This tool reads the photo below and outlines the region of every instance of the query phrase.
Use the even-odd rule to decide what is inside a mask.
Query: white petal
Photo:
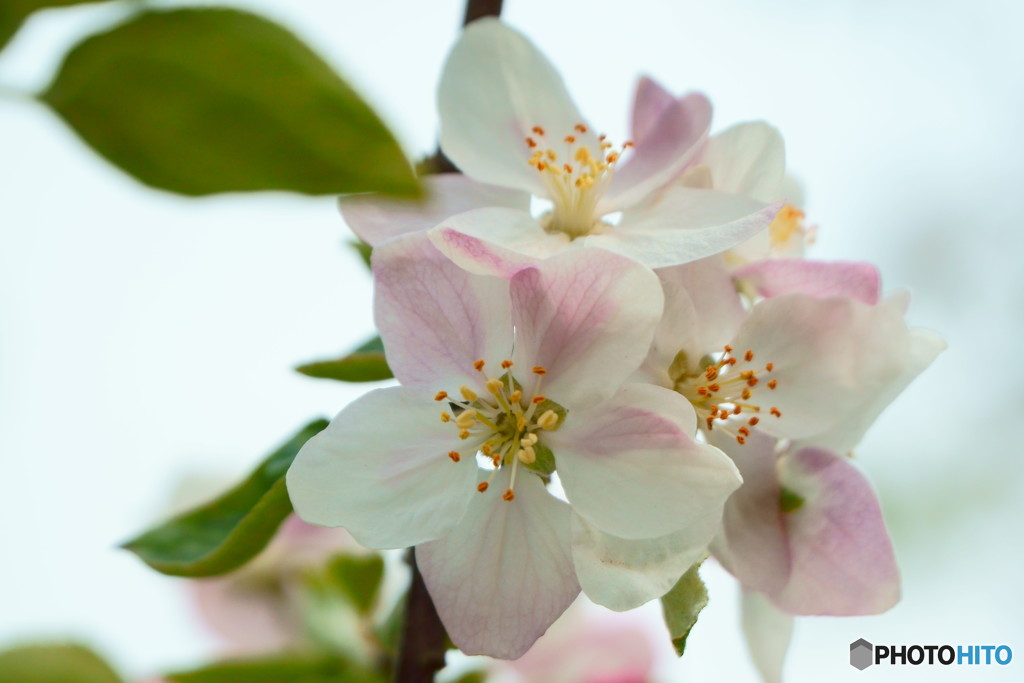
[[[638,79],[635,89],[631,118],[631,135],[634,142],[646,136],[662,113],[675,101],[675,97],[661,85],[647,76],[643,76]]]
[[[666,190],[660,200],[625,212],[619,224],[610,228],[603,234],[591,235],[581,239],[588,245],[597,246],[626,255],[655,269],[685,263],[723,252],[769,226],[779,208],[740,196],[716,191],[675,186]]]
[[[695,521],[687,528],[662,537],[627,540],[602,532],[575,513],[572,521],[573,543],[573,559],[582,589],[592,601],[617,611],[629,610],[661,597],[672,588],[687,569],[702,558],[720,522],[719,516],[714,513]]]
[[[453,642],[466,654],[482,654],[505,659],[520,657],[571,604],[579,592],[570,552],[569,508],[547,492],[539,478],[530,473],[520,472],[515,488],[516,499],[508,502],[501,499],[510,479],[505,467],[487,492],[475,496],[460,526],[445,538],[416,547],[417,562],[441,618]]]
[[[612,396],[644,359],[663,309],[663,295],[656,276],[648,269],[626,258],[599,249],[576,249],[553,257],[517,273],[511,281],[512,310],[516,332],[516,346],[513,358],[521,368],[543,367],[548,371],[543,380],[542,393],[569,410],[580,410]]]
[[[345,526],[361,545],[373,548],[402,548],[440,537],[451,531],[460,520],[474,494],[478,468],[472,456],[453,464],[447,453],[462,446],[452,425],[440,423],[438,406],[399,387],[371,391],[347,407],[321,432],[303,446],[287,474],[287,490],[298,515],[306,522],[326,526]]]
[[[701,164],[708,166],[711,171],[714,189],[743,195],[766,202],[779,200],[780,189],[785,173],[785,147],[781,134],[772,126],[763,122],[751,122],[736,125],[711,138],[701,159]]]
[[[570,412],[560,429],[542,436],[555,455],[557,469],[568,499],[577,513],[604,532],[626,539],[653,538],[682,530],[710,517],[720,520],[725,501],[741,482],[735,466],[720,450],[692,439],[696,420],[692,405],[676,392],[652,385],[628,384],[615,397],[587,411]]]
[[[741,615],[742,627],[749,653],[764,683],[781,683],[784,661],[791,639],[793,628],[793,617],[777,609],[760,593],[744,590],[741,599]]]
[[[429,196],[423,201],[404,201],[386,198],[376,195],[354,195],[342,197],[339,202],[344,219],[351,229],[366,243],[374,246],[399,235],[432,228],[443,220],[459,213],[482,207],[505,207],[523,210],[529,209],[530,197],[526,193],[476,182],[461,174],[451,173],[428,176],[422,180]]]
[[[473,273],[508,277],[524,267],[554,254],[572,248],[572,244],[567,236],[561,233],[547,233],[528,212],[504,208],[483,208],[456,215],[446,219],[428,233],[435,246],[459,266]]]
[[[474,370],[473,363],[480,359],[496,364],[510,355],[512,337],[511,316],[507,282],[500,278],[475,276],[463,270],[449,260],[433,246],[425,233],[414,233],[388,242],[374,251],[373,268],[376,283],[375,316],[384,344],[389,365],[402,385],[430,396],[440,390],[454,392],[462,383],[483,388],[482,375]]]
[[[467,27],[449,55],[442,74],[438,95],[441,130],[441,146],[445,154],[466,174],[481,182],[527,190],[539,195],[546,194],[538,172],[527,163],[532,153],[525,141],[534,126],[542,126],[553,141],[560,141],[583,121],[561,78],[547,59],[523,35],[494,19],[481,19]],[[574,133],[582,143],[596,149],[596,140],[592,133]]]

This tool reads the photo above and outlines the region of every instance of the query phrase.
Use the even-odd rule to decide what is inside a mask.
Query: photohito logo
[[[850,665],[862,671],[873,664],[908,665],[1008,665],[1012,660],[1012,649],[1006,645],[875,645],[862,638],[850,643]]]

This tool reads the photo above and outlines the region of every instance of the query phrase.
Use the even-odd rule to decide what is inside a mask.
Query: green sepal
[[[37,644],[13,648],[0,653],[0,680],[4,683],[121,683],[123,679],[102,659],[92,651],[82,646],[74,644]]]
[[[122,547],[131,551],[150,566],[163,574],[193,577],[213,576],[229,572],[243,565],[259,553],[273,537],[280,525],[293,510],[286,488],[285,474],[302,446],[329,424],[321,419],[308,424],[276,451],[264,460],[246,480],[208,503],[176,517],[125,543]]]
[[[783,512],[788,513],[793,512],[801,508],[805,502],[805,499],[796,493],[786,488],[781,488],[780,493],[780,507]]]
[[[296,371],[310,377],[355,383],[380,381],[393,378],[393,374],[387,362],[382,342],[379,336],[373,338],[345,356],[333,360],[317,361],[301,365],[295,368]]]
[[[535,462],[523,465],[528,469],[547,476],[551,475],[556,469],[555,457],[551,450],[546,446],[539,442],[532,447],[536,455]]]
[[[700,561],[691,567],[680,579],[677,583],[661,600],[664,619],[677,654],[680,658],[684,653],[688,636],[696,622],[701,611],[708,604],[708,594],[705,586],[698,573]]]

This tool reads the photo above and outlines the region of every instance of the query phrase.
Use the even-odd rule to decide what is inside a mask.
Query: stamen
[[[434,400],[439,402],[445,400],[448,396],[447,392],[443,391],[440,391],[435,395]]]
[[[466,401],[471,402],[478,400],[478,396],[472,389],[465,385],[461,385],[459,389],[462,396]]]
[[[547,374],[547,370],[542,366],[533,366],[532,371],[533,373],[538,375],[543,376]]]
[[[450,414],[446,412],[443,411],[440,416],[441,422],[445,423],[450,422],[452,418]]]
[[[502,381],[498,379],[493,378],[486,381],[486,387],[493,395],[498,396],[503,391],[504,385]]]
[[[501,367],[506,370],[512,367],[514,363],[510,360],[503,360],[501,363]]]
[[[539,404],[544,402],[548,399],[545,396],[541,395],[537,395],[532,398],[531,401],[534,404]]]
[[[450,451],[447,456],[455,463],[460,462],[461,456],[457,451]]]
[[[482,371],[485,366],[485,361],[483,360],[478,360],[473,363],[474,368],[478,371]]]
[[[515,495],[512,489],[508,489],[502,496],[503,500],[510,502],[514,500]]]
[[[549,409],[537,419],[536,424],[542,429],[551,430],[558,425],[558,416],[554,411]]]
[[[771,407],[770,412],[773,416],[777,418],[781,418],[781,411],[776,407]]]
[[[489,487],[489,483],[485,481],[486,482],[480,482],[477,486],[477,490],[482,493],[486,491],[487,491],[488,487]]]

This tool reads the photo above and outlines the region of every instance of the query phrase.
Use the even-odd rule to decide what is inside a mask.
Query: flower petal
[[[833,262],[798,259],[767,259],[746,265],[735,271],[734,276],[739,279],[750,281],[761,296],[768,298],[789,293],[801,293],[822,298],[833,296],[849,297],[870,305],[875,305],[879,301],[881,285],[878,269],[871,264],[860,262]]]
[[[807,448],[783,459],[780,473],[782,485],[805,500],[800,507],[786,515],[792,553],[792,573],[787,588],[771,597],[777,606],[793,614],[833,615],[838,616],[876,614],[888,609],[899,601],[899,573],[877,499],[863,475],[845,459],[827,451]]]
[[[692,405],[675,391],[651,385],[628,384],[613,398],[587,411],[570,412],[561,428],[543,436],[554,453],[561,482],[570,503],[579,515],[602,531],[624,539],[655,538],[688,528],[710,517],[720,520],[724,503],[741,481],[734,465],[720,450],[692,439],[696,421]],[[707,541],[711,540],[714,528],[708,531]]]
[[[512,337],[511,316],[507,282],[499,278],[475,276],[458,267],[437,250],[424,233],[415,233],[388,242],[374,251],[373,269],[376,282],[375,315],[390,367],[403,386],[431,396],[439,390],[453,391],[462,384],[482,386],[481,374],[474,371],[473,363],[480,358],[495,363],[510,355]]]
[[[766,202],[772,202],[780,199],[780,190],[785,174],[785,148],[782,136],[773,126],[763,122],[751,122],[736,125],[711,138],[700,160],[701,164],[707,166],[711,171],[714,189],[739,194]]]
[[[784,661],[791,640],[793,629],[793,617],[777,609],[761,594],[743,589],[741,600],[741,619],[743,632],[749,653],[764,683],[781,683]]]
[[[674,186],[665,191],[659,201],[625,212],[619,224],[608,229],[605,233],[587,236],[581,240],[591,246],[597,246],[626,255],[652,268],[660,268],[689,262],[719,253],[742,242],[770,225],[780,206],[774,205],[766,206],[760,202],[736,195],[716,191]]]
[[[321,432],[303,446],[287,474],[288,492],[297,513],[306,522],[326,526],[344,526],[359,543],[370,548],[401,548],[437,538],[449,533],[458,523],[474,495],[478,468],[472,456],[454,464],[446,454],[461,445],[452,426],[440,423],[437,406],[399,387],[371,391],[347,407]]]
[[[398,235],[429,229],[451,216],[473,209],[485,207],[506,207],[525,211],[529,209],[530,197],[526,193],[476,182],[461,174],[450,173],[425,177],[422,181],[428,192],[426,200],[421,202],[390,199],[375,195],[353,195],[342,197],[339,202],[344,220],[360,239],[373,247]]]
[[[494,19],[481,19],[468,26],[450,53],[442,74],[438,94],[442,150],[462,171],[480,182],[527,190],[542,197],[545,193],[544,184],[537,171],[527,163],[532,153],[525,141],[534,126],[542,126],[555,141],[572,132],[583,119],[570,97],[561,78],[543,54],[520,33]],[[596,139],[590,132],[577,135],[581,143],[596,149]]]
[[[614,212],[636,204],[669,182],[700,153],[710,127],[712,112],[711,105],[707,98],[697,92],[672,101],[655,120],[644,136],[636,140],[632,152],[616,170],[597,208],[598,215]]]
[[[660,116],[675,101],[675,97],[661,85],[647,76],[642,76],[637,82],[635,90],[631,118],[631,136],[634,141],[640,140],[646,136]]]
[[[759,386],[751,402],[776,406],[782,413],[781,419],[762,419],[761,427],[781,437],[801,439],[845,453],[854,446],[881,411],[933,360],[944,344],[931,333],[909,330],[903,319],[904,302],[896,296],[872,307],[854,299],[836,297],[821,299],[802,294],[788,294],[761,301],[755,306],[732,344],[738,349],[752,349],[760,361],[772,362],[778,389],[770,392]]]
[[[445,538],[416,547],[416,558],[428,589],[452,641],[466,654],[482,654],[511,660],[524,654],[580,593],[570,553],[569,508],[549,494],[539,478],[523,472],[515,485],[515,500],[506,503],[501,494],[509,484],[508,468],[503,468],[489,490],[483,494],[475,494],[468,512],[454,531]]]
[[[714,535],[720,523],[720,515],[713,513],[696,520],[686,528],[661,537],[646,539],[624,539],[602,532],[577,514],[572,518],[573,548],[573,559],[582,589],[593,602],[617,611],[626,611],[661,597],[670,590],[687,570],[705,554],[709,541]]]
[[[747,588],[771,594],[782,589],[788,581],[790,572],[790,552],[781,509],[781,491],[776,468],[775,439],[754,429],[743,445],[721,432],[712,432],[708,441],[723,450],[733,461],[743,478],[743,484],[726,502],[721,532],[712,545],[712,550],[717,560]]]
[[[516,346],[513,359],[522,367],[542,366],[548,371],[543,380],[543,394],[570,410],[580,410],[610,397],[643,361],[663,310],[663,294],[654,273],[629,259],[598,249],[576,249],[553,257],[517,273],[511,281],[512,308],[516,334]]]
[[[571,248],[572,244],[567,236],[561,233],[547,233],[528,212],[502,208],[484,208],[452,216],[430,231],[429,235],[435,246],[458,265],[472,273],[508,277],[524,267],[561,251]]]

